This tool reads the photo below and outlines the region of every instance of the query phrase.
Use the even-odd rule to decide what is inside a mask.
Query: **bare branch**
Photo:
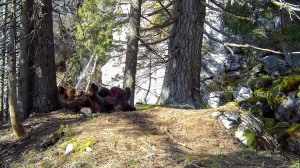
[[[165,7],[160,0],[157,0],[157,2],[161,5],[162,9],[164,9],[171,19],[172,18],[173,18],[171,14],[168,10],[166,7],[165,9]]]

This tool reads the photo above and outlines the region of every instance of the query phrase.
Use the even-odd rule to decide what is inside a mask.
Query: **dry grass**
[[[27,132],[29,132],[22,140],[8,140],[12,138],[11,129],[5,128],[1,129],[0,155],[3,156],[2,161],[3,166],[13,163],[11,166],[22,167],[71,167],[73,162],[83,162],[88,164],[83,167],[149,167],[153,168],[168,167],[172,168],[181,167],[277,167],[287,167],[291,163],[282,156],[269,151],[259,151],[249,150],[244,147],[234,138],[233,133],[224,129],[222,125],[210,115],[213,110],[185,110],[159,107],[151,110],[145,110],[134,112],[102,114],[100,116],[89,119],[78,120],[78,114],[68,113],[61,111],[55,112],[42,116],[32,118],[24,123]],[[88,152],[78,150],[66,156],[60,147],[63,143],[71,140],[77,140],[79,143],[78,147],[88,141],[95,141],[96,143],[91,146],[94,151]],[[59,129],[60,125],[67,125],[72,125],[72,129],[64,129],[65,133],[57,143],[47,149],[41,149],[39,146],[44,139]]]

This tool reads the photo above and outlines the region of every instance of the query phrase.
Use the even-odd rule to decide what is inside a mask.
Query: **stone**
[[[226,129],[230,129],[233,128],[234,122],[235,121],[227,120],[229,119],[223,116],[220,116],[219,119],[222,124],[223,124]]]
[[[89,147],[86,147],[86,152],[91,152],[93,150]]]
[[[273,76],[280,75],[278,76],[283,76],[287,74],[289,69],[289,67],[287,63],[279,57],[270,55],[271,56],[267,56],[261,60],[266,65],[267,69],[268,75]]]
[[[240,117],[234,113],[232,112],[227,111],[226,113],[225,111],[225,116],[228,120],[235,121],[233,122],[238,123],[240,119]]]
[[[217,91],[215,92],[211,92],[207,94],[205,94],[202,98],[203,102],[207,104],[211,108],[215,108],[225,105],[226,103],[231,101],[231,100],[223,96],[224,92]]]
[[[68,154],[72,152],[73,152],[74,149],[73,144],[68,144],[66,148],[65,154],[67,155]]]
[[[250,86],[243,84],[239,84],[238,88],[237,89],[234,93],[233,95],[234,99],[235,102],[239,102],[253,97],[253,92]]]
[[[212,116],[217,118],[222,115],[222,113],[218,111],[214,112],[211,114]]]
[[[244,136],[246,132],[249,128],[247,124],[245,123],[241,123],[238,128],[236,132],[235,130],[235,137],[239,139],[244,145],[248,145],[247,139],[246,136]]]

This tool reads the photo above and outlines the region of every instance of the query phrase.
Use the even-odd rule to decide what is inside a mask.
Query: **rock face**
[[[234,101],[237,102],[239,102],[250,98],[253,97],[253,92],[251,88],[250,87],[250,86],[242,84],[239,84],[238,88],[237,89],[234,93],[233,98],[234,96]]]
[[[263,57],[262,62],[266,65],[267,69],[268,75],[273,76],[279,75],[280,76],[286,75],[289,69],[289,67],[287,63],[283,60],[276,56],[268,56],[264,58]]]
[[[211,108],[216,108],[226,104],[226,103],[232,101],[228,98],[224,97],[224,92],[216,91],[218,92],[211,92],[207,94],[205,94],[202,98],[204,103],[209,104],[207,105]]]

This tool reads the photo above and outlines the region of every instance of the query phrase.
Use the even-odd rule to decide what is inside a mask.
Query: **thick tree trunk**
[[[6,31],[7,31],[6,27],[7,21],[6,23],[7,17],[7,5],[4,5],[2,10],[3,14],[2,16],[3,18],[3,27],[2,31],[1,52],[1,71],[0,88],[0,121],[3,121],[4,117],[4,103],[5,95],[4,97],[5,91],[4,87],[5,79],[5,73],[6,53],[6,38],[7,40]],[[5,1],[2,3],[6,4],[7,2],[7,0],[3,0]]]
[[[20,42],[20,53],[19,70],[18,93],[18,109],[21,119],[23,120],[29,117],[33,104],[33,71],[31,67],[32,67],[32,60],[34,52],[32,35],[33,31],[33,22],[31,21],[33,9],[33,0],[25,0],[27,1],[22,1],[21,10],[21,19]]]
[[[54,52],[53,25],[52,14],[52,0],[42,0],[40,4],[41,7],[38,10],[38,17],[36,21],[35,28],[35,55],[33,60],[34,64],[34,104],[33,111],[40,113],[46,113],[58,109],[60,106],[58,99],[58,95],[56,81],[55,59]]]
[[[173,26],[170,34],[169,49],[169,53],[170,59],[167,64],[166,69],[162,91],[160,99],[160,104],[164,105],[169,104],[188,104],[192,105],[196,108],[200,106],[200,92],[196,89],[200,88],[201,55],[203,33],[201,31],[203,28],[205,17],[205,6],[201,4],[201,0],[180,0],[176,2],[173,8],[173,17],[177,20]]]
[[[129,102],[133,107],[134,103],[135,90],[136,76],[137,56],[138,52],[139,32],[140,27],[141,7],[142,0],[131,0],[130,13],[129,28],[128,37],[127,48],[125,65],[124,80],[124,88],[128,87],[131,91],[131,94]]]
[[[9,67],[9,76],[8,80],[9,86],[9,107],[11,123],[13,130],[14,133],[17,138],[21,137],[24,133],[19,120],[18,118],[17,109],[17,94],[16,89],[17,85],[16,80],[17,82],[16,75],[16,12],[16,0],[12,0],[12,10],[10,16],[10,43],[10,48],[9,52],[10,56]]]

